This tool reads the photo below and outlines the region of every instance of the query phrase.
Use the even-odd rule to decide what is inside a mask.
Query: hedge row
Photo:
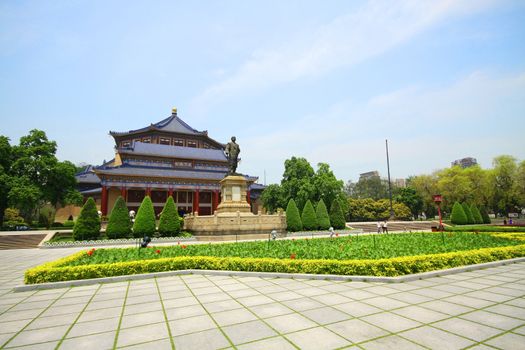
[[[515,226],[500,226],[478,225],[469,225],[465,226],[445,226],[445,231],[458,232],[476,232],[474,231],[483,232],[525,232],[525,227]]]
[[[487,248],[468,251],[373,260],[328,260],[324,259],[312,260],[293,259],[212,257],[201,256],[168,258],[160,259],[75,266],[63,266],[87,253],[85,251],[79,252],[67,257],[26,270],[24,281],[28,284],[96,278],[189,269],[293,273],[375,276],[396,276],[430,271],[507,259],[525,256],[525,244],[511,247]]]

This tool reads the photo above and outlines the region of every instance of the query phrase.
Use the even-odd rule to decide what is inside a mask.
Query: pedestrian
[[[387,233],[388,235],[388,225],[386,220],[385,220],[382,226],[383,226],[383,233]]]
[[[378,234],[382,232],[382,224],[379,220],[377,223],[377,232]]]

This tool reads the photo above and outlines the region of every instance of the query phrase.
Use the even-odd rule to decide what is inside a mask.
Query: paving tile
[[[525,326],[524,326],[513,330],[513,332],[521,335],[525,335]]]
[[[392,312],[405,317],[418,321],[422,323],[429,323],[445,319],[450,317],[450,315],[444,314],[440,312],[425,308],[414,305],[409,306],[399,309],[393,310]]]
[[[244,307],[235,300],[231,299],[228,300],[226,300],[210,303],[203,303],[203,305],[209,313],[215,312],[218,312],[231,310],[236,309]]]
[[[446,292],[438,289],[432,288],[427,288],[423,289],[420,289],[412,291],[413,294],[416,294],[428,297],[434,299],[440,299],[452,296],[454,295],[454,293]]]
[[[234,344],[240,344],[249,342],[277,335],[277,333],[261,321],[257,320],[229,326],[223,327],[222,330],[224,331]]]
[[[17,332],[11,332],[7,333],[4,333],[0,334],[0,348],[1,348],[3,344],[7,342],[10,338],[14,336]]]
[[[434,299],[429,297],[409,292],[402,292],[404,293],[393,294],[389,295],[389,298],[391,298],[410,304],[416,304],[434,300]]]
[[[486,307],[494,304],[494,302],[489,301],[477,298],[470,297],[462,295],[455,295],[450,297],[442,299],[443,301],[455,303],[462,306],[465,306],[477,309]]]
[[[236,299],[253,296],[262,295],[257,291],[256,290],[249,288],[245,288],[247,289],[244,289],[232,291],[228,293],[231,297]]]
[[[304,288],[304,287],[301,289],[299,289],[295,291],[295,293],[308,297],[318,296],[321,295],[329,293],[325,290],[321,288],[312,287],[308,288]]]
[[[498,334],[502,331],[491,327],[459,318],[451,318],[446,320],[445,320],[434,323],[432,326],[476,341],[482,341]]]
[[[507,333],[500,336],[485,342],[487,344],[502,349],[523,349],[525,342],[525,336],[520,335],[511,333]]]
[[[243,309],[238,309],[220,312],[211,314],[211,315],[215,320],[220,327],[224,326],[240,323],[251,321],[258,318],[246,309],[242,308]]]
[[[426,302],[418,305],[425,308],[433,309],[432,310],[448,314],[453,316],[465,313],[473,310],[472,308],[444,301],[438,300],[433,300],[435,301]]]
[[[60,315],[48,317],[39,317],[33,320],[33,322],[27,326],[27,330],[51,327],[65,325],[71,325],[75,320],[78,316],[78,312],[77,314],[72,314]]]
[[[168,320],[173,320],[186,318],[195,316],[206,315],[207,313],[205,309],[200,305],[190,305],[190,306],[174,308],[165,309],[166,315]],[[160,314],[162,312],[156,312]]]
[[[373,314],[378,312],[382,312],[382,310],[378,308],[359,301],[354,301],[352,302],[336,305],[333,307],[355,317],[361,317],[366,315]]]
[[[130,346],[123,348],[119,348],[117,349],[136,350],[148,350],[152,349],[159,350],[170,350],[172,349],[171,342],[169,338],[165,339],[163,339],[155,341],[139,344]]]
[[[21,320],[25,320],[27,319],[31,320],[38,316],[42,311],[43,310],[38,309],[36,310],[11,311],[5,312],[6,313],[0,315],[0,323],[11,321]]]
[[[376,314],[363,317],[361,319],[376,326],[391,332],[395,333],[412,328],[419,327],[421,323],[392,313],[386,312]]]
[[[508,330],[516,327],[524,323],[524,321],[519,319],[502,315],[496,314],[482,310],[478,310],[467,314],[461,315],[461,318],[465,319],[485,325],[504,330]]]
[[[208,286],[201,288],[191,287],[192,291],[196,296],[200,296],[208,294],[224,293],[219,288],[213,285],[209,286]]]
[[[357,319],[353,319],[345,321],[328,325],[326,327],[334,332],[347,339],[355,343],[359,343],[365,341],[375,338],[387,335],[387,332],[379,328]]]
[[[270,303],[274,302],[275,301],[266,296],[262,295],[257,295],[255,296],[251,296],[237,299],[238,302],[248,307],[258,305]]]
[[[9,349],[24,350],[46,350],[55,349],[59,342],[58,340],[54,340],[56,341],[52,341],[41,343],[28,345],[20,347],[12,348]]]
[[[237,349],[242,350],[262,350],[260,349],[269,350],[295,350],[296,348],[288,341],[283,337],[274,337],[266,339],[237,346]]]
[[[176,350],[191,350],[195,349],[204,350],[212,350],[217,349],[224,348],[230,345],[230,344],[223,334],[217,329],[212,329],[200,332],[191,334],[178,336],[173,338],[175,345]]]
[[[432,349],[461,349],[474,344],[474,342],[462,337],[440,330],[427,326],[417,328],[400,333],[399,335],[412,341]]]
[[[121,347],[166,338],[168,337],[167,327],[165,323],[160,323],[156,324],[144,325],[138,327],[124,329],[120,329],[117,342],[117,347]]]
[[[142,295],[131,297],[128,294],[128,297],[126,301],[126,306],[132,305],[135,304],[144,304],[153,302],[157,302],[161,299],[160,298],[156,290],[155,289],[155,293]]]
[[[280,292],[268,294],[265,294],[272,299],[278,301],[283,301],[296,299],[303,298],[304,296],[294,292],[288,291],[284,291],[286,292]]]
[[[9,333],[15,333],[19,331],[28,324],[32,320],[21,320],[17,321],[13,321],[5,322],[0,323],[0,334]],[[2,343],[0,339],[0,341],[0,346]]]
[[[162,311],[157,311],[153,312],[149,312],[136,314],[126,315],[123,316],[121,322],[121,329],[151,324],[162,322],[165,322],[164,315]]]
[[[317,326],[314,322],[298,314],[288,314],[265,319],[265,323],[266,322],[273,328],[279,332],[283,334],[293,332],[310,328]]]
[[[349,315],[334,308],[330,307],[322,307],[322,308],[307,310],[302,312],[301,314],[312,320],[317,323],[322,325],[341,321],[346,320],[353,317]]]
[[[100,310],[85,311],[81,314],[77,322],[84,322],[103,319],[108,318],[119,317],[122,311],[122,307],[114,307],[116,308],[98,309]]]
[[[385,297],[381,296],[383,297],[378,297],[367,299],[362,301],[366,303],[384,310],[390,310],[406,306],[408,305],[407,303],[394,299],[387,297]]]
[[[318,327],[289,334],[285,336],[301,349],[308,350],[313,350],[334,349],[353,344],[345,339],[322,327]]]
[[[102,333],[86,336],[71,338],[65,338],[60,347],[60,350],[77,350],[84,349],[93,350],[94,348],[103,350],[108,349],[112,349],[113,347],[116,332],[105,332],[107,333]]]
[[[273,294],[276,293],[280,293],[289,292],[287,289],[280,286],[274,285],[270,286],[257,288],[257,291],[262,294],[265,295]]]
[[[258,317],[263,318],[267,318],[287,314],[295,312],[287,307],[279,303],[271,303],[269,304],[265,304],[251,307],[250,310],[255,313]]]
[[[426,349],[421,346],[407,340],[396,335],[392,335],[390,336],[383,337],[364,343],[360,344],[361,347],[367,350],[373,350],[396,349],[411,350]]]
[[[358,290],[351,290],[344,292],[340,292],[339,294],[354,300],[359,300],[376,297],[377,295],[373,293],[362,290],[356,289]]]
[[[140,313],[151,312],[156,312],[162,310],[162,304],[158,301],[156,302],[152,302],[144,304],[140,304],[126,305],[124,309],[124,315],[136,314]]]
[[[60,340],[63,336],[69,327],[69,324],[64,326],[52,327],[42,329],[30,330],[26,330],[20,333],[12,340],[8,344],[9,347],[21,346],[26,345],[56,340]]]
[[[492,293],[483,291],[473,291],[475,292],[471,292],[464,294],[465,296],[474,298],[478,298],[498,303],[504,302],[514,298],[514,297],[496,293]]]
[[[346,303],[354,300],[335,293],[330,293],[328,294],[313,296],[312,295],[311,299],[316,300],[324,304],[329,306],[334,305]]]
[[[197,296],[198,300],[202,303],[210,303],[222,301],[227,300],[232,300],[232,299],[228,294],[224,292],[219,292],[221,293],[213,293]]]
[[[73,337],[82,336],[116,330],[119,322],[119,318],[113,318],[109,319],[105,319],[87,322],[77,323],[72,327],[67,336],[69,338]]]
[[[373,293],[377,295],[383,296],[400,292],[397,290],[389,287],[383,286],[372,286],[372,287],[364,289],[365,291]]]
[[[286,301],[282,302],[282,304],[294,310],[298,311],[302,311],[310,309],[317,308],[325,306],[325,305],[317,301],[307,298],[301,298],[303,299],[298,299]]]
[[[525,320],[525,309],[523,308],[512,306],[511,305],[499,304],[500,305],[496,305],[486,308],[485,310],[496,313]]]
[[[191,305],[195,305],[199,304],[199,302],[195,297],[191,296],[192,297],[185,297],[173,299],[165,300],[163,300],[163,304],[165,308],[170,308],[183,307]]]
[[[516,306],[521,308],[525,308],[525,298],[517,298],[508,301],[503,304],[507,305]]]
[[[493,287],[485,289],[486,292],[491,292],[516,297],[521,297],[525,296],[525,291],[511,288],[506,288],[499,286],[501,287]]]
[[[177,320],[173,320],[169,321],[172,336],[176,336],[190,333],[199,332],[204,330],[213,329],[217,327],[211,318],[207,315],[201,315]]]

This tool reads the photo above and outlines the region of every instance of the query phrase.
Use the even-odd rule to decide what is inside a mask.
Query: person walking
[[[377,223],[377,232],[379,235],[382,231],[382,224],[379,220]]]
[[[382,225],[383,227],[383,233],[387,233],[388,235],[388,224],[386,220],[385,220]]]

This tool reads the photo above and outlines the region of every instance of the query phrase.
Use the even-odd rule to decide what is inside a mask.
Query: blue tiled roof
[[[181,119],[174,113],[171,116],[149,126],[143,128],[132,130],[125,132],[120,132],[110,131],[110,134],[116,136],[121,135],[132,134],[146,131],[151,130],[158,130],[170,132],[174,132],[193,135],[198,134],[207,134],[207,131],[199,131],[193,128],[186,123]]]
[[[94,168],[90,166],[89,171],[79,173],[75,175],[75,177],[78,183],[100,183],[100,180],[96,174],[91,171]]]
[[[222,150],[212,149],[196,148],[176,146],[137,142],[133,142],[132,146],[125,148],[119,148],[119,153],[124,154],[134,154],[150,156],[155,156],[186,159],[205,160],[225,162],[228,161]]]

